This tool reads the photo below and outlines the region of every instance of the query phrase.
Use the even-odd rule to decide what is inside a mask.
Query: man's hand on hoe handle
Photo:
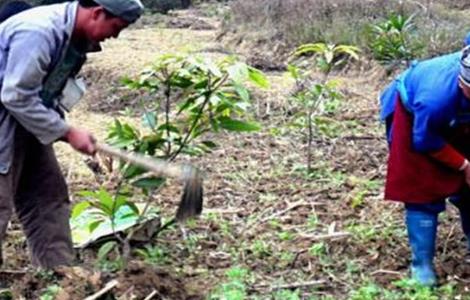
[[[465,180],[467,185],[470,186],[470,164],[468,160],[466,158],[463,164],[460,169],[461,170],[464,172],[465,176]]]
[[[84,154],[90,155],[94,155],[97,151],[96,146],[96,141],[92,134],[85,130],[73,127],[70,128],[64,136],[64,140],[69,143],[72,148]]]

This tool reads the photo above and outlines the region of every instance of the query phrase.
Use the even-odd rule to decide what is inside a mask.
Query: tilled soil
[[[227,270],[236,267],[248,269],[251,275],[245,282],[245,293],[273,300],[279,285],[291,290],[297,289],[301,298],[331,296],[335,299],[347,299],[350,293],[370,280],[386,288],[394,288],[393,282],[406,277],[410,255],[403,223],[402,208],[399,204],[383,201],[382,187],[387,156],[387,147],[379,121],[376,97],[386,78],[380,67],[370,67],[370,62],[362,62],[346,72],[334,74],[342,81],[341,89],[345,96],[338,111],[326,117],[327,124],[314,140],[313,163],[314,173],[305,174],[306,139],[301,129],[291,126],[294,107],[288,100],[292,84],[281,71],[268,73],[272,86],[269,90],[254,92],[253,115],[264,126],[260,132],[252,134],[218,134],[210,137],[220,146],[212,153],[201,157],[185,158],[205,172],[205,211],[199,220],[163,231],[150,243],[164,249],[165,259],[155,265],[144,261],[134,254],[126,270],[110,272],[97,268],[96,249],[80,252],[80,267],[60,269],[54,272],[36,271],[29,268],[25,240],[17,223],[13,223],[4,247],[6,259],[5,270],[0,273],[0,281],[13,292],[14,299],[38,299],[54,283],[62,288],[56,299],[80,299],[97,292],[115,278],[120,283],[109,292],[119,299],[143,299],[153,293],[155,299],[203,299],[230,279],[226,275]],[[115,117],[138,124],[138,117],[121,113],[125,107],[136,107],[141,93],[124,90],[118,82],[123,75],[134,76],[158,54],[188,50],[188,44],[195,50],[218,46],[214,41],[216,31],[142,28],[127,30],[120,39],[105,44],[103,53],[93,55],[83,71],[90,85],[86,99],[69,117],[70,122],[93,130],[99,139],[104,139],[107,127]],[[466,261],[465,245],[454,207],[449,207],[447,214],[443,215],[439,235],[436,264],[438,275],[443,283],[452,282],[463,295],[470,278],[470,265]],[[73,201],[78,201],[77,192],[84,189],[93,190],[102,186],[83,162],[84,158],[63,145],[57,145],[58,155],[69,183]],[[174,214],[182,187],[172,182],[152,199],[167,218]]]

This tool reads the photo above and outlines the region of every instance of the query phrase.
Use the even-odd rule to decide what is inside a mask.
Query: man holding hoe
[[[87,155],[93,155],[96,150],[93,136],[90,132],[67,124],[63,117],[63,110],[68,110],[76,99],[70,101],[64,90],[77,88],[74,78],[85,61],[87,52],[100,50],[100,43],[109,38],[116,38],[122,30],[139,18],[144,10],[139,0],[81,0],[77,1],[32,8],[10,17],[0,24],[0,243],[4,238],[8,223],[14,208],[25,231],[33,265],[48,268],[71,263],[74,257],[69,222],[69,203],[67,186],[61,172],[51,144],[59,140],[69,143],[72,148]]]
[[[386,123],[389,146],[389,157],[385,191],[386,199],[404,202],[408,235],[412,255],[411,262],[411,273],[413,278],[423,285],[430,286],[436,285],[437,281],[433,264],[439,213],[445,210],[447,197],[459,209],[463,231],[467,238],[467,243],[470,250],[470,165],[468,159],[470,159],[470,47],[465,47],[463,51],[415,63],[388,86],[381,96],[381,117]]]

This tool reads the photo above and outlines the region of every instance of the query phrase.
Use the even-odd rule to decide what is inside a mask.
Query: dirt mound
[[[138,262],[133,262],[128,268],[127,272],[121,274],[118,281],[123,283],[118,287],[119,294],[123,295],[128,294],[138,298],[136,299],[142,299],[154,292],[161,297],[178,300],[199,299],[203,299],[202,295],[190,294],[186,291],[183,279],[179,278],[176,274],[163,269],[159,269],[142,264]]]
[[[203,299],[203,297],[196,292],[187,292],[183,279],[179,278],[174,273],[160,268],[160,269],[138,262],[132,262],[127,269],[119,274],[111,276],[91,269],[86,269],[82,267],[61,267],[54,271],[39,271],[35,272],[19,271],[4,271],[0,272],[0,279],[10,290],[14,299],[38,299],[48,293],[55,295],[55,299],[61,300],[74,299],[83,299],[104,290],[107,284],[117,281],[117,284],[107,292],[115,298],[120,297],[124,299],[143,299],[151,294],[162,297],[176,300]]]

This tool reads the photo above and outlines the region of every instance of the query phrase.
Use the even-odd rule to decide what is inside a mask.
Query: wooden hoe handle
[[[106,144],[97,143],[96,147],[98,151],[103,153],[123,160],[127,162],[141,167],[145,169],[154,173],[155,175],[176,178],[181,180],[185,180],[188,173],[186,169],[191,168],[190,166],[180,165],[173,163],[169,163],[165,161],[157,159],[147,157],[143,155],[135,153],[127,152],[123,150],[115,148]]]

